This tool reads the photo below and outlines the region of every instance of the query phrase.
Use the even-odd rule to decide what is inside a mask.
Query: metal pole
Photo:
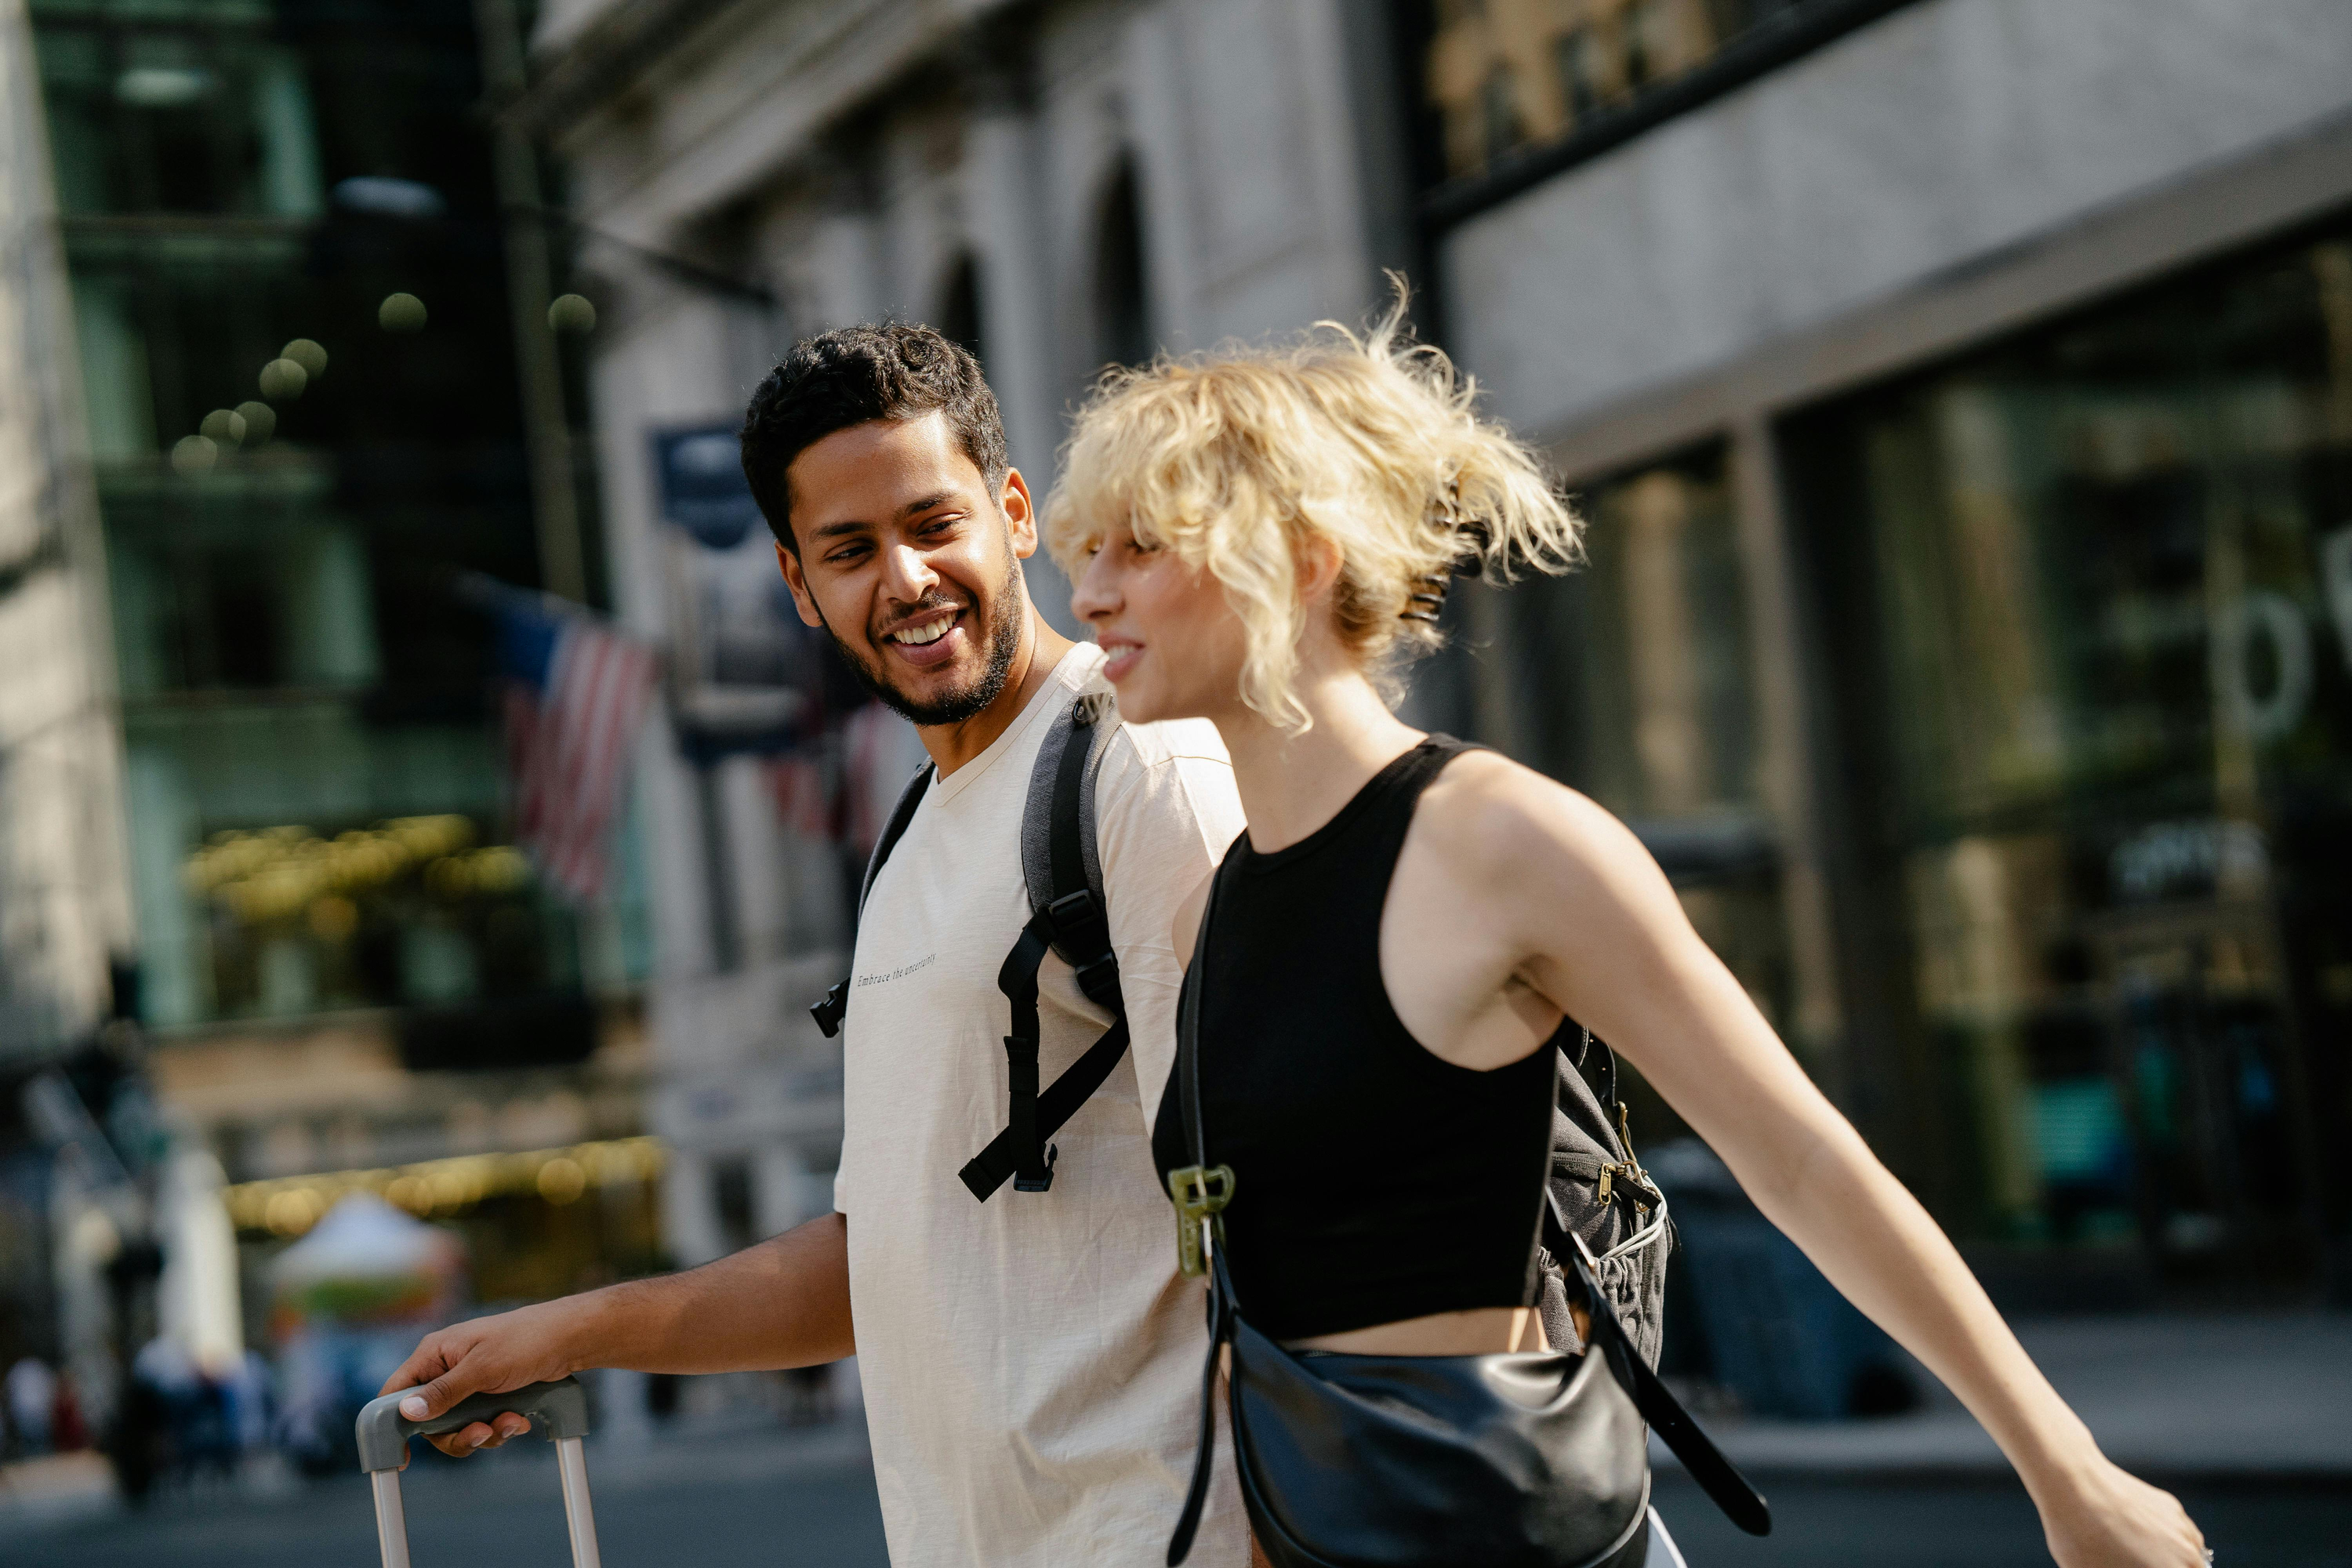
[[[576,1436],[554,1440],[574,1568],[602,1568],[584,1462],[583,1441]]]
[[[488,125],[497,192],[505,216],[504,240],[517,362],[535,510],[542,587],[558,596],[585,604],[586,578],[569,428],[554,335],[547,319],[551,295],[549,250],[535,151],[526,134],[503,113],[528,85],[517,10],[511,0],[476,0],[475,11],[486,95],[491,110]]]
[[[373,1472],[370,1477],[373,1494],[383,1568],[411,1568],[400,1483],[400,1473],[396,1468]],[[593,1565],[593,1541],[590,1563]]]

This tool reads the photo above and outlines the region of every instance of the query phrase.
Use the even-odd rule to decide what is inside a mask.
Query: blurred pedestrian
[[[829,1363],[789,1369],[783,1374],[786,1396],[786,1420],[793,1425],[820,1424],[830,1421],[835,1414],[832,1371]]]
[[[37,1356],[26,1355],[11,1365],[5,1379],[5,1391],[7,1411],[22,1451],[31,1456],[47,1452],[51,1446],[58,1378],[46,1363]]]
[[[1401,657],[1433,645],[1447,580],[1461,568],[1567,570],[1578,557],[1578,526],[1528,449],[1477,415],[1444,358],[1400,341],[1402,305],[1367,338],[1321,328],[1297,345],[1161,363],[1107,381],[1075,426],[1046,531],[1131,722],[1210,717],[1225,738],[1249,826],[1171,934],[1191,959],[1181,1072],[1160,1095],[1153,1150],[1196,1224],[1226,1197],[1213,1273],[1221,1340],[1230,1344],[1236,1407],[1265,1426],[1244,1464],[1254,1521],[1276,1562],[1454,1563],[1470,1531],[1520,1527],[1465,1513],[1438,1539],[1327,1545],[1258,1502],[1283,1483],[1341,1499],[1366,1457],[1317,1461],[1339,1438],[1301,1424],[1346,1405],[1337,1383],[1390,1357],[1455,1358],[1494,1379],[1493,1354],[1544,1347],[1534,1310],[1531,1224],[1549,1161],[1555,1047],[1578,1019],[1623,1051],[1836,1285],[1952,1387],[2015,1463],[2064,1568],[2199,1568],[2203,1539],[2175,1499],[2112,1465],[2021,1350],[1943,1233],[1805,1076],[1735,979],[1694,931],[1665,877],[1632,832],[1590,800],[1497,755],[1413,730],[1392,714],[1381,683]],[[1604,1454],[1525,1454],[1507,1479],[1541,1525],[1549,1468],[1604,1464]],[[1462,1391],[1434,1363],[1388,1388],[1419,1422],[1469,1432],[1459,1406],[1412,1405],[1417,1390]],[[1328,1515],[1345,1536],[1381,1499]],[[1628,1539],[1605,1562],[1641,1563],[1643,1543]],[[1273,1371],[1245,1378],[1244,1349]]]
[[[1037,545],[1028,483],[1008,462],[996,404],[970,353],[928,328],[897,325],[835,331],[798,344],[754,395],[742,434],[743,462],[802,618],[821,627],[877,698],[915,723],[931,764],[862,910],[846,1016],[843,1152],[832,1214],[690,1273],[624,1284],[437,1331],[383,1385],[418,1391],[402,1408],[415,1419],[466,1396],[609,1364],[667,1373],[806,1366],[857,1354],[889,1552],[898,1568],[1159,1563],[1191,1444],[1191,1385],[1207,1341],[1199,1311],[1181,1300],[1150,1166],[1148,1117],[1171,1060],[1178,971],[1165,936],[1178,904],[1240,826],[1229,767],[1208,726],[1118,726],[1076,756],[1094,774],[1093,835],[1119,1001],[1133,1045],[1055,1133],[1060,1156],[978,1203],[959,1174],[1022,1122],[1008,1104],[1006,955],[1033,922],[1023,845],[1024,813],[1043,746],[1108,704],[1099,649],[1060,637],[1031,604],[1020,563]],[[1110,1007],[1058,960],[1037,971],[1030,1096],[1112,1034]],[[1247,1537],[1229,1468],[1213,1489],[1202,1556],[1226,1568],[1246,1561]],[[454,1455],[505,1441],[527,1426],[510,1413],[434,1440]]]
[[[56,1375],[51,1407],[50,1441],[56,1451],[62,1453],[79,1452],[90,1447],[91,1437],[76,1382],[69,1370],[60,1369]]]

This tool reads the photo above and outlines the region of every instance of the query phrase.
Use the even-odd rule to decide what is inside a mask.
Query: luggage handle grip
[[[356,1429],[362,1469],[371,1473],[398,1469],[405,1463],[409,1437],[451,1432],[478,1421],[487,1423],[501,1413],[510,1412],[535,1418],[550,1439],[583,1438],[589,1430],[586,1393],[575,1377],[569,1376],[506,1392],[473,1394],[438,1415],[416,1422],[400,1414],[399,1404],[417,1392],[414,1387],[380,1396],[367,1404],[357,1417]]]

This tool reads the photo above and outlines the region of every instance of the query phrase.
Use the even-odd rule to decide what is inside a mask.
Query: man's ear
[[[1024,479],[1017,468],[1009,469],[997,499],[1000,510],[1006,520],[1015,557],[1026,560],[1036,552],[1040,541],[1034,500]]]
[[[824,623],[817,611],[806,582],[801,561],[796,554],[787,549],[780,540],[774,544],[780,569],[792,595],[798,613],[804,625],[820,628]]]

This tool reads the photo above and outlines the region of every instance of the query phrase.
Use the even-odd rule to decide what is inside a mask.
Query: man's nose
[[[941,581],[940,575],[929,567],[922,552],[902,543],[889,547],[883,552],[884,586],[889,597],[908,604],[918,602]]]

